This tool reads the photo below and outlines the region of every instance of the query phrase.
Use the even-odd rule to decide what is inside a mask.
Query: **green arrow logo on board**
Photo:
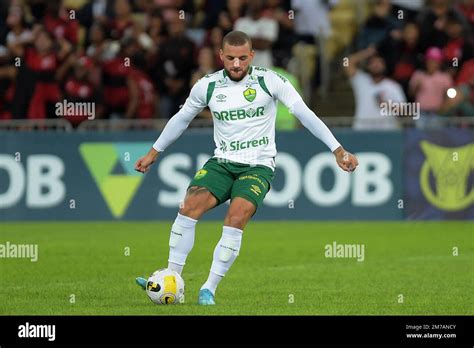
[[[102,195],[110,211],[115,218],[121,218],[126,211],[144,177],[141,173],[134,171],[134,162],[141,156],[149,150],[149,143],[133,142],[122,142],[118,143],[102,142],[87,142],[80,145],[79,151]]]

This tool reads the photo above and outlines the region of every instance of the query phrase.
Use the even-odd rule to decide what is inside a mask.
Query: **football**
[[[146,292],[151,301],[157,304],[171,304],[184,303],[184,281],[178,273],[169,269],[161,269],[156,271],[147,279]]]

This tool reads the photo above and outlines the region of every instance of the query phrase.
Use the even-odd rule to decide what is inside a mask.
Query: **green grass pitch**
[[[201,307],[196,304],[198,290],[207,277],[214,247],[221,234],[221,222],[201,222],[197,226],[195,245],[182,275],[186,284],[186,304],[170,306],[160,306],[153,304],[134,282],[135,277],[148,275],[167,264],[170,222],[1,223],[0,228],[0,243],[38,244],[39,254],[37,263],[26,259],[0,258],[0,314],[5,315],[378,315],[474,315],[473,291],[474,275],[474,252],[472,222],[250,222],[245,231],[240,255],[218,289],[216,295],[217,306]],[[325,258],[324,246],[333,243],[365,244],[365,260],[361,262],[348,258]],[[452,254],[457,247],[458,257]],[[72,294],[76,303],[70,303]],[[127,247],[131,255],[126,256]]]

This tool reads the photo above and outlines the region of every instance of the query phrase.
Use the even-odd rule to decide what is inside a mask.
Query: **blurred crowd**
[[[222,37],[234,29],[254,30],[254,47],[257,51],[256,65],[273,66],[273,53],[280,56],[280,61],[292,54],[288,47],[294,41],[293,22],[287,17],[290,1],[272,0],[230,0],[226,1],[172,0],[102,0],[82,1],[8,0],[0,4],[0,119],[33,119],[56,118],[55,106],[58,101],[94,103],[96,118],[170,118],[184,102],[192,85],[200,78],[223,67],[218,55]],[[86,115],[74,115],[68,119],[76,125],[86,119]],[[200,117],[211,117],[205,111]]]
[[[473,39],[474,17],[474,0],[460,0],[400,1],[376,0],[372,14],[367,20],[358,34],[355,41],[356,52],[350,57],[351,64],[345,69],[351,81],[356,101],[356,108],[354,128],[361,129],[394,129],[400,126],[397,118],[392,116],[407,116],[416,120],[415,125],[421,128],[439,128],[445,125],[448,116],[474,116],[474,48]],[[368,118],[376,116],[384,122],[374,122]],[[365,69],[359,67],[365,62]],[[406,106],[404,111],[400,106]]]
[[[21,0],[7,0],[0,3],[0,119],[34,119],[57,118],[56,102],[94,102],[96,119],[170,118],[184,102],[192,85],[200,78],[223,67],[218,54],[222,37],[231,30],[242,30],[251,36],[256,54],[253,64],[271,68],[287,76],[299,90],[298,81],[288,71],[287,66],[293,55],[292,47],[299,42],[318,44],[317,37],[331,40],[330,10],[341,0]],[[372,87],[377,109],[384,100],[384,88],[400,88],[401,99],[419,102],[423,112],[433,116],[448,115],[474,115],[473,105],[474,63],[472,36],[474,19],[474,0],[374,0],[372,12],[353,40],[356,61],[362,68],[349,71],[357,103],[356,118],[368,111],[364,100]],[[281,109],[279,128],[294,128],[295,122]],[[68,118],[75,126],[87,119],[87,115],[75,114]],[[452,87],[457,91],[455,98],[446,98],[446,90]],[[317,68],[312,87],[319,85]],[[199,117],[210,118],[210,112],[203,112]],[[370,63],[363,69],[363,60]],[[288,15],[294,10],[295,17]]]

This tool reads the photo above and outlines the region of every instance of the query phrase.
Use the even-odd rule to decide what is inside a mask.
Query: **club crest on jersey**
[[[243,93],[244,96],[247,101],[251,102],[255,100],[256,96],[256,90],[252,88],[247,88]]]

